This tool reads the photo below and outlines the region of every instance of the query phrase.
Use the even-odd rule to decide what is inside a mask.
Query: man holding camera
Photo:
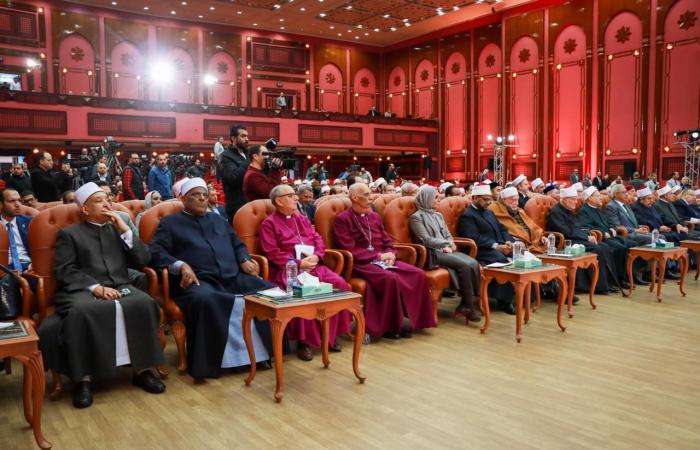
[[[249,165],[245,174],[243,182],[243,192],[248,202],[259,199],[269,199],[270,190],[281,183],[281,174],[282,161],[278,158],[270,158],[270,153],[266,146],[262,145],[253,145],[249,151]]]

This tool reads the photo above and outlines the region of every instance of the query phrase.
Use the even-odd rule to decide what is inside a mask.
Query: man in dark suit
[[[597,230],[603,234],[602,242],[610,247],[613,255],[616,274],[623,288],[629,288],[626,270],[627,259],[629,254],[629,249],[638,245],[635,241],[631,240],[619,235],[615,227],[608,222],[605,211],[601,209],[602,203],[602,197],[596,186],[590,186],[584,190],[583,195],[584,204],[579,211],[578,216],[582,226],[593,230]],[[641,264],[639,259],[634,263]],[[634,273],[638,273],[635,269]]]
[[[247,129],[241,125],[234,125],[230,131],[230,137],[231,145],[222,153],[219,164],[222,178],[225,197],[225,208],[228,216],[232,221],[236,212],[247,202],[243,192],[243,183],[244,177],[249,165],[247,157],[248,143],[249,142]]]
[[[667,185],[657,191],[659,198],[654,207],[659,213],[664,224],[680,233],[686,234],[687,238],[695,240],[700,239],[700,231],[692,230],[687,227],[688,223],[682,219],[673,203],[676,199],[674,194],[682,189],[678,186],[674,187]]]
[[[314,219],[316,208],[314,204],[314,196],[312,187],[305,185],[301,185],[297,191],[298,203],[298,207],[299,211],[307,217],[312,224],[314,224]]]
[[[681,230],[685,227],[679,224],[675,227],[665,224],[659,212],[654,206],[654,196],[649,188],[644,188],[636,192],[638,199],[636,203],[632,205],[632,209],[639,224],[645,225],[651,230],[657,229],[666,241],[678,243],[680,241],[688,238],[687,234]]]
[[[579,174],[577,168],[575,168],[571,174],[569,178],[571,185],[573,185],[579,182],[580,180]]]
[[[493,263],[509,263],[509,255],[512,255],[512,245],[513,239],[504,226],[497,219],[494,213],[488,209],[493,200],[489,184],[480,184],[472,188],[472,204],[465,209],[458,221],[458,233],[460,237],[467,237],[474,240],[478,248],[476,259],[482,265],[487,265]],[[497,298],[502,309],[509,314],[515,314],[515,309],[513,304],[514,292],[510,284],[498,285],[494,283],[489,286],[489,296]]]
[[[12,169],[10,176],[6,179],[6,187],[16,190],[19,193],[32,190],[31,180],[30,177],[25,174],[22,165],[19,163],[14,163]]]
[[[691,223],[696,224],[700,223],[700,210],[696,205],[696,190],[688,189],[682,192],[679,199],[674,202],[677,211],[682,220]]]
[[[574,186],[560,190],[560,202],[551,208],[547,222],[547,230],[561,232],[567,240],[571,240],[573,244],[585,245],[586,251],[597,254],[599,266],[599,276],[596,288],[597,293],[617,292],[617,288],[612,288],[608,278],[608,271],[611,267],[612,259],[610,247],[604,243],[597,244],[595,237],[587,232],[575,212],[577,204],[577,192]],[[576,278],[576,289],[586,291],[590,289],[590,270],[584,272],[578,270]]]
[[[33,190],[38,201],[46,203],[59,200],[60,196],[57,189],[53,175],[51,172],[53,165],[53,160],[51,154],[47,152],[42,152],[39,157],[38,167],[33,170],[31,174],[31,181]]]
[[[608,222],[613,228],[624,227],[628,233],[627,238],[632,240],[641,245],[647,245],[651,243],[651,238],[649,229],[645,226],[640,226],[633,212],[628,205],[628,192],[626,187],[621,184],[616,184],[611,187],[610,192],[612,199],[608,204],[605,211]]]
[[[592,181],[592,185],[596,187],[598,190],[602,190],[607,186],[604,186],[604,182],[601,171],[598,171],[596,176]]]
[[[208,211],[221,216],[224,220],[229,221],[224,207],[218,204],[218,191],[212,188],[208,188]]]
[[[28,227],[33,217],[21,215],[21,209],[22,205],[19,193],[13,189],[6,189],[1,192],[2,198],[2,215],[0,220],[7,231],[10,246],[8,266],[13,269],[19,272],[23,272],[27,270],[31,264],[28,241]]]

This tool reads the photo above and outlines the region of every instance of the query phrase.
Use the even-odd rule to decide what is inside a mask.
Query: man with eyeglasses
[[[268,149],[263,145],[255,145],[250,147],[248,156],[249,164],[243,180],[243,192],[248,202],[259,199],[268,199],[270,193],[273,188],[281,183],[282,172],[278,168],[282,166],[282,162],[277,158],[270,159]]]

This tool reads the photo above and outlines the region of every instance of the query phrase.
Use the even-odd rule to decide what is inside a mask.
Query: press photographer
[[[254,145],[249,148],[248,158],[249,165],[244,177],[243,184],[243,192],[247,200],[250,201],[269,198],[270,190],[281,183],[282,169],[285,162],[276,155],[273,156],[267,145]],[[273,148],[277,145],[275,141]]]

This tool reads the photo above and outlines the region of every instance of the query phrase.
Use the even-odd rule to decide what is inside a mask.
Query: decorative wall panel
[[[331,112],[344,112],[343,89],[343,78],[341,70],[334,64],[325,64],[319,71],[318,86],[319,84],[319,107],[322,111]]]
[[[140,116],[88,113],[88,134],[92,136],[158,137],[161,138],[176,138],[176,118],[164,117]]]
[[[338,145],[362,145],[363,137],[362,128],[356,127],[344,127],[313,125],[308,125],[300,124],[298,127],[298,138],[300,143],[324,143]]]
[[[22,45],[36,46],[40,46],[39,24],[43,19],[43,14],[38,14],[35,7],[31,5],[15,4],[8,2],[8,7],[0,7],[0,42]]]
[[[60,111],[49,111],[25,109],[0,108],[0,132],[25,133],[64,134],[67,132],[67,117],[66,112]]]
[[[398,117],[405,117],[406,113],[406,84],[407,82],[405,72],[403,68],[397,66],[392,69],[389,75],[387,83],[389,96],[387,100],[388,108],[390,112]]]
[[[495,44],[491,43],[484,47],[479,56],[478,61],[478,70],[479,80],[477,85],[478,107],[477,115],[478,127],[477,139],[479,144],[484,144],[488,142],[488,135],[495,136],[503,133],[500,122],[502,107],[502,84],[501,80],[502,64],[502,56],[501,49]]]
[[[96,89],[95,54],[92,44],[84,37],[79,34],[75,33],[63,39],[59,46],[59,80],[60,92],[64,94],[87,95],[95,95]]]
[[[376,128],[374,132],[374,141],[375,145],[405,147],[422,147],[427,148],[429,144],[429,133],[404,130],[399,130]]]
[[[372,71],[366,68],[361,68],[355,75],[353,86],[354,93],[353,106],[353,112],[360,115],[365,114],[369,111],[372,106],[377,106],[376,101],[376,89],[377,91],[376,79]]]
[[[139,48],[129,41],[124,41],[114,46],[111,55],[111,96],[116,98],[137,99],[143,99],[144,95],[143,84],[146,77],[142,54]]]
[[[446,150],[457,150],[466,148],[466,102],[467,88],[466,84],[467,64],[465,57],[459,52],[455,51],[447,58],[445,66],[445,92],[444,96],[445,102],[445,120]]]
[[[235,125],[244,125],[247,129],[250,141],[255,142],[263,142],[271,138],[279,140],[280,136],[279,124],[268,122],[246,122],[205,119],[203,122],[203,136],[205,140],[214,140],[222,135],[227,143],[230,135],[230,128]]]
[[[307,61],[308,59],[307,51],[301,43],[283,41],[275,41],[264,39],[253,39],[250,47],[252,52],[248,53],[254,70],[271,71],[304,74],[308,65]]]
[[[239,103],[236,96],[237,90],[237,81],[238,67],[233,57],[227,52],[223,51],[219,51],[210,58],[208,63],[204,81],[205,97],[209,104],[218,105],[235,105]]]
[[[434,95],[435,73],[433,65],[429,60],[424,59],[419,62],[416,68],[414,79],[415,90],[414,97],[414,116],[422,118],[430,118],[434,117]]]
[[[531,159],[538,151],[540,105],[539,79],[540,75],[538,68],[539,54],[537,42],[532,38],[528,36],[521,38],[512,45],[510,56],[510,115],[509,134],[513,134],[516,138],[515,142],[517,146],[513,149],[513,153],[518,159],[523,158]],[[522,173],[515,169],[516,164],[514,162],[512,175]]]

